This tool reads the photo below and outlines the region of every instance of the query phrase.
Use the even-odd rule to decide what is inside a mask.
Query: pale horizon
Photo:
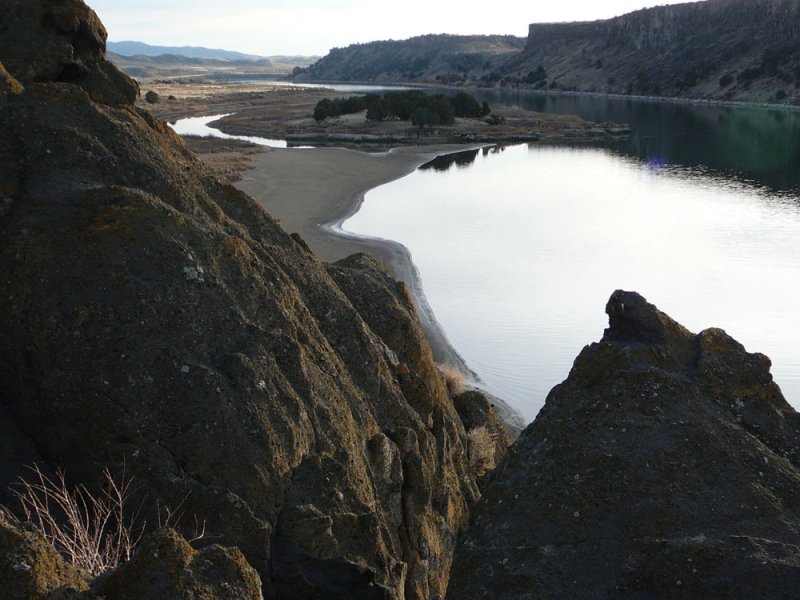
[[[110,41],[137,41],[160,46],[199,46],[223,49],[264,56],[277,55],[326,55],[331,48],[385,39],[404,39],[424,34],[505,35],[526,37],[529,23],[581,21],[604,19],[659,5],[687,3],[683,0],[612,0],[600,3],[583,0],[564,0],[560,3],[535,5],[517,0],[496,0],[489,11],[458,10],[456,2],[431,3],[423,0],[405,0],[403,12],[387,17],[364,0],[295,0],[290,4],[273,0],[229,0],[224,3],[207,0],[140,0],[133,5],[115,0],[90,0],[86,3],[95,10],[107,28]]]

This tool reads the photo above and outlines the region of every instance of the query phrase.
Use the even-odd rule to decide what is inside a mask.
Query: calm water
[[[287,142],[284,140],[263,138],[254,136],[243,136],[226,134],[219,130],[208,126],[209,123],[230,115],[230,113],[207,116],[195,117],[180,119],[170,126],[174,131],[180,135],[190,135],[204,137],[215,137],[223,139],[237,140],[244,141],[268,147],[283,148],[287,148]]]
[[[749,349],[767,354],[773,361],[773,373],[789,401],[800,406],[800,203],[794,190],[776,191],[766,183],[749,182],[746,176],[721,176],[726,169],[681,165],[668,158],[643,158],[615,149],[521,146],[494,152],[467,153],[450,165],[444,160],[369,193],[361,210],[343,225],[348,232],[396,240],[408,246],[420,271],[426,296],[452,342],[491,391],[505,398],[529,420],[539,411],[550,388],[565,378],[575,357],[584,345],[600,338],[607,322],[603,307],[613,289],[636,290],[693,331],[719,325]]]
[[[493,392],[505,398],[529,420],[539,411],[550,388],[564,379],[581,347],[600,338],[607,323],[603,310],[610,293],[618,288],[635,290],[695,332],[711,326],[723,327],[749,350],[765,353],[774,361],[772,371],[790,403],[800,409],[800,159],[800,113],[707,107],[601,98],[553,96],[501,90],[475,93],[492,104],[510,104],[544,112],[579,115],[587,119],[631,124],[633,136],[599,147],[514,146],[501,151],[481,151],[439,160],[405,178],[369,192],[362,208],[343,228],[359,234],[396,240],[408,247],[421,274],[426,296],[457,350]],[[206,126],[221,115],[177,122],[178,132],[234,138],[283,147],[283,141],[225,135]],[[342,86],[341,94],[386,90],[363,86]]]
[[[649,102],[620,98],[544,95],[512,90],[485,90],[476,94],[491,104],[509,104],[536,111],[560,114],[576,114],[589,121],[627,123],[633,128],[633,134],[629,139],[612,142],[609,147],[617,153],[655,163],[697,167],[717,172],[724,176],[747,180],[779,190],[796,190],[800,182],[800,113],[775,110],[701,106],[663,102]]]

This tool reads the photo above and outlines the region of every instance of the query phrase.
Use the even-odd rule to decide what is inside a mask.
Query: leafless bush
[[[179,524],[184,518],[183,506],[189,495],[187,494],[181,501],[176,508],[172,508],[167,505],[163,506],[157,501],[157,516],[159,529],[166,527],[178,530]],[[194,524],[191,533],[187,533],[182,528],[181,532],[184,538],[190,543],[197,541],[205,537],[206,527],[206,520],[200,521],[195,514],[194,519]]]
[[[14,492],[21,504],[25,519],[38,527],[46,539],[71,562],[87,570],[93,575],[98,575],[131,558],[132,553],[143,532],[143,528],[135,525],[138,510],[126,517],[125,508],[133,492],[131,481],[124,474],[117,482],[107,468],[103,472],[105,487],[99,494],[93,494],[83,483],[69,490],[63,470],[58,470],[54,479],[48,478],[36,464],[29,467],[33,475],[31,482],[20,476]]]
[[[495,436],[489,432],[485,426],[480,426],[467,431],[467,438],[468,465],[471,472],[478,476],[482,475],[496,466],[496,453],[497,449]]]
[[[464,374],[456,368],[450,365],[444,364],[437,364],[437,367],[444,378],[448,392],[451,396],[455,396],[464,392],[466,388],[466,382]]]

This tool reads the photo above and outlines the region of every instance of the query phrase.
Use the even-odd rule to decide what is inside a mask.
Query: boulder
[[[635,293],[616,291],[608,303],[609,326],[600,342],[586,346],[577,358],[567,379],[549,393],[545,406],[482,487],[483,495],[472,514],[469,532],[459,540],[448,598],[518,598],[791,597],[800,587],[800,417],[786,402],[770,374],[770,361],[762,354],[751,354],[722,330],[712,328],[694,335]]]
[[[94,11],[87,7],[82,0],[60,0],[56,3],[36,0],[1,0],[0,6],[0,57],[9,73],[23,85],[36,82],[66,82],[79,85],[97,102],[115,105],[132,105],[138,94],[138,85],[105,59],[107,32]]]
[[[37,530],[22,525],[0,510],[0,589],[3,600],[62,600],[83,598],[83,594],[87,589],[88,574],[65,560],[44,538]]]
[[[200,551],[194,550],[185,539],[173,530],[163,529],[150,535],[141,541],[133,558],[107,574],[96,579],[92,584],[92,591],[96,596],[112,600],[160,600],[164,599],[225,600],[262,600],[261,581],[257,573],[247,562],[238,549],[212,545]]]

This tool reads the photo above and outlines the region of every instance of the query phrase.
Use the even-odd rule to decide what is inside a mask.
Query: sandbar
[[[480,388],[480,380],[452,346],[425,299],[419,275],[408,250],[397,242],[351,235],[340,230],[339,225],[357,211],[369,190],[407,175],[423,164],[438,156],[472,148],[476,146],[441,144],[443,145],[406,146],[379,153],[369,153],[344,148],[326,147],[302,149],[271,149],[249,156],[253,168],[242,173],[241,178],[235,185],[255,199],[288,233],[298,233],[315,253],[325,262],[334,262],[354,253],[363,252],[382,260],[397,279],[405,283],[414,298],[421,323],[430,343],[436,361],[454,366],[463,372],[471,382]],[[518,433],[524,425],[522,417],[503,400],[492,397],[496,409],[511,431]]]

